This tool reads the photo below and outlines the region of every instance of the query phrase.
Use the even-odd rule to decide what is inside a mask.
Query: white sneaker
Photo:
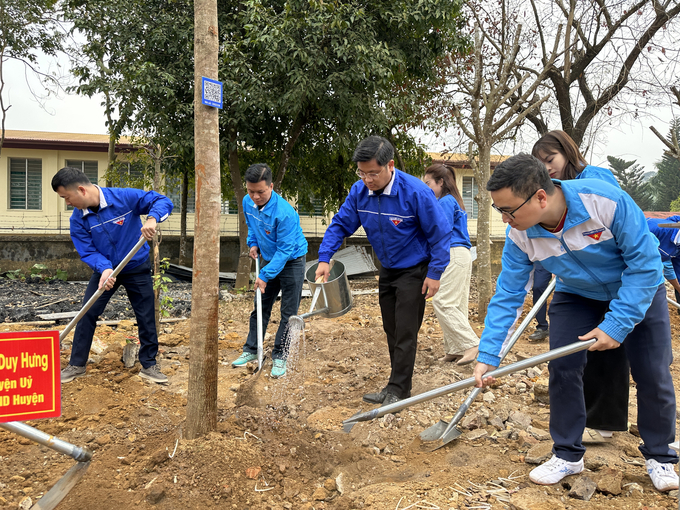
[[[677,473],[675,472],[674,465],[670,463],[660,463],[653,459],[650,459],[645,462],[647,471],[656,489],[661,492],[678,489],[679,485],[679,478]]]
[[[577,462],[568,462],[553,455],[551,459],[531,471],[529,476],[532,481],[537,484],[546,485],[556,484],[565,477],[571,475],[581,473],[584,468],[583,458]]]

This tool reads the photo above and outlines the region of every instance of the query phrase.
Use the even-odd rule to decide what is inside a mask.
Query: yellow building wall
[[[3,213],[0,219],[0,234],[68,234],[71,211],[68,211],[64,202],[51,188],[51,180],[55,173],[66,164],[67,160],[98,161],[98,178],[101,183],[107,167],[107,154],[103,152],[89,152],[66,150],[48,150],[3,148],[0,160],[0,209]],[[42,160],[42,210],[21,210],[9,208],[9,163],[10,158],[33,158]],[[318,216],[308,216],[303,214],[300,219],[304,234],[309,237],[322,237],[332,218],[332,214],[325,218]],[[238,235],[238,214],[222,214],[220,227],[222,235]],[[163,233],[167,235],[180,235],[180,218],[179,209],[175,209],[173,213],[161,226]],[[505,237],[505,226],[499,214],[492,210],[490,214],[491,220],[491,237]],[[473,176],[472,169],[456,169],[457,185],[462,191],[464,176]],[[472,238],[476,237],[477,221],[468,213],[468,230]],[[187,216],[187,233],[193,235],[195,215],[190,212]],[[365,236],[365,232],[360,227],[355,236]]]

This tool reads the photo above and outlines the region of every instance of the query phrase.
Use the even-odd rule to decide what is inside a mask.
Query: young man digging
[[[70,361],[60,374],[62,384],[84,375],[97,320],[112,296],[120,286],[124,286],[137,319],[140,341],[139,360],[142,367],[139,375],[156,383],[167,383],[168,379],[161,371],[156,362],[158,344],[154,308],[154,296],[149,259],[149,246],[145,243],[116,278],[109,278],[115,266],[119,264],[136,244],[141,234],[148,240],[152,239],[155,233],[156,224],[165,220],[173,209],[171,200],[157,192],[123,188],[103,188],[92,184],[82,170],[72,167],[64,167],[52,179],[52,188],[67,204],[75,208],[70,219],[70,234],[75,247],[83,262],[92,268],[93,274],[85,292],[83,304],[103,285],[106,290],[82,318],[75,331]],[[140,215],[146,215],[145,224],[141,220]]]
[[[675,438],[675,395],[669,367],[672,360],[670,324],[657,241],[648,229],[643,213],[625,192],[599,180],[552,181],[543,163],[531,155],[520,154],[500,163],[487,183],[495,208],[509,225],[496,292],[489,305],[474,372],[478,387],[492,383],[493,379],[483,375],[500,362],[498,355],[523,307],[527,289],[531,288],[533,262],[538,261],[559,279],[549,312],[551,328],[550,348],[554,349],[580,340],[598,339],[590,350],[625,349],[637,387],[638,403],[638,427],[644,443],[640,446],[649,476],[658,491],[678,489],[678,475],[673,471],[679,455],[668,446]],[[549,362],[550,432],[554,443],[552,459],[530,472],[532,482],[545,485],[558,483],[563,477],[582,472],[584,449],[581,441],[586,419],[582,379],[587,354],[583,351]]]

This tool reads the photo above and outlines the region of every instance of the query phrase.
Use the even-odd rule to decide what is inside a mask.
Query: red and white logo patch
[[[124,224],[125,218],[123,217],[113,221],[115,224],[121,226]]]
[[[593,230],[585,232],[583,232],[583,236],[585,237],[586,236],[591,238],[595,240],[599,240],[603,233],[605,229],[604,228],[600,228],[600,229]]]
[[[392,223],[396,226],[398,226],[403,220],[400,218],[394,217],[390,217],[392,218],[389,218]]]

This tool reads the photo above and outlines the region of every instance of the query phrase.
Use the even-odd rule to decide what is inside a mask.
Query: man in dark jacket
[[[139,359],[142,366],[139,375],[157,383],[167,383],[168,379],[160,370],[155,360],[158,349],[158,340],[155,322],[153,285],[150,274],[149,249],[147,243],[142,246],[116,278],[110,278],[114,268],[120,263],[139,240],[140,234],[150,241],[154,237],[156,224],[168,218],[173,206],[171,200],[157,192],[119,188],[104,188],[94,185],[79,168],[64,167],[52,179],[53,190],[75,209],[70,217],[70,235],[82,261],[92,268],[93,274],[85,292],[84,305],[99,288],[107,289],[81,319],[75,331],[70,361],[61,373],[61,383],[67,383],[78,377],[84,376],[97,319],[118,287],[124,286],[137,319],[140,341]],[[143,226],[140,215],[147,215]]]
[[[327,282],[329,275],[329,263],[333,254],[338,250],[344,238],[350,236],[362,226],[381,264],[379,283],[379,296],[384,330],[387,336],[391,365],[391,375],[388,383],[381,391],[363,396],[365,402],[387,405],[410,396],[417,344],[417,333],[422,323],[426,299],[435,295],[439,287],[439,279],[450,262],[449,247],[452,228],[431,189],[417,178],[395,169],[393,157],[394,149],[388,140],[376,135],[363,140],[354,152],[353,160],[358,166],[357,174],[362,179],[353,185],[347,198],[325,233],[319,252],[319,263],[316,273],[317,278],[323,275]]]

